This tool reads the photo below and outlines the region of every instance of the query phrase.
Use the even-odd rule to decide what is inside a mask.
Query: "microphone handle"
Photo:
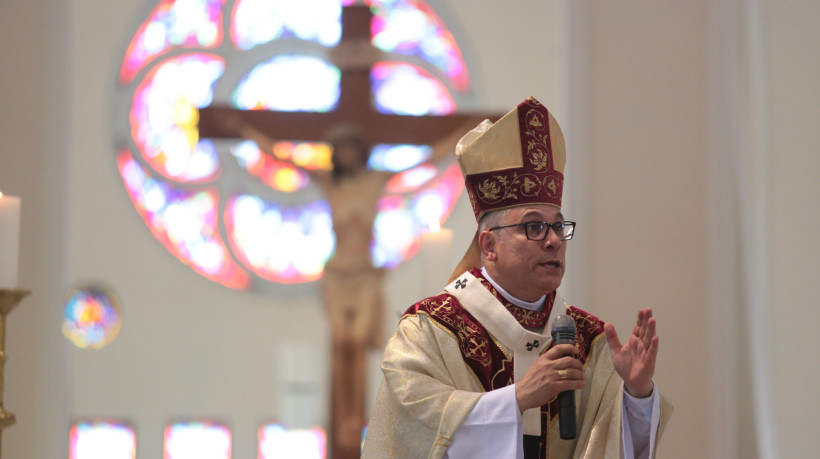
[[[575,395],[575,391],[566,391],[558,394],[559,427],[560,437],[562,439],[574,439],[576,436]]]
[[[561,439],[568,440],[576,438],[576,433],[577,429],[576,424],[575,401],[575,391],[570,390],[559,393],[557,397],[558,401],[559,431]],[[574,344],[575,340],[574,332],[571,337],[564,336],[554,339],[555,344]]]
[[[557,397],[559,422],[559,429],[560,439],[569,440],[576,438],[576,433],[575,392],[571,390],[559,393]],[[570,318],[568,325],[562,322],[560,326],[553,326],[552,335],[554,344],[575,344],[576,332],[575,323]],[[564,318],[559,316],[558,321]]]

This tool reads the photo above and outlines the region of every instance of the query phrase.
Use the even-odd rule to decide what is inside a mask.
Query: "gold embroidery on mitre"
[[[507,187],[505,192],[504,199],[518,199],[514,186],[520,183],[520,178],[516,172],[513,176],[512,180]],[[507,181],[504,177],[504,184],[507,185]]]
[[[521,193],[525,196],[533,197],[538,195],[542,186],[541,182],[538,177],[534,174],[528,174],[521,177],[524,183],[521,187]]]
[[[480,194],[480,200],[487,202],[491,202],[499,199],[499,195],[501,191],[498,181],[502,181],[503,184],[503,177],[500,178],[497,176],[492,178],[488,178],[484,180],[483,184],[479,184],[477,188]]]
[[[478,199],[485,203],[494,204],[506,199],[511,199],[516,200],[518,197],[516,186],[522,183],[521,178],[517,173],[513,173],[511,177],[501,175],[497,175],[485,179],[482,183],[477,185]]]
[[[474,195],[468,186],[468,193],[472,206],[476,199],[487,204],[496,204],[504,200],[515,200],[519,199],[519,192],[524,196],[537,196],[543,188],[549,196],[556,196],[560,191],[560,184],[553,175],[542,178],[535,174],[525,174],[519,175],[517,172],[507,176],[501,175],[485,178],[483,182],[474,187],[478,193]]]
[[[529,162],[534,166],[535,171],[540,171],[546,169],[548,165],[549,160],[549,156],[546,151],[540,149],[536,147],[531,150]],[[534,144],[535,142],[530,141]]]
[[[554,178],[550,180],[549,184],[546,185],[546,189],[547,188],[552,191],[551,195],[554,195],[557,191],[557,185]]]
[[[542,114],[532,108],[525,116],[527,128],[523,135],[530,137],[527,142],[527,154],[530,162],[536,171],[550,170],[552,166],[552,159],[549,154],[548,135],[537,131],[543,131],[546,127],[545,121]]]
[[[541,115],[537,112],[533,114],[532,110],[528,113],[528,117],[531,113],[532,114],[532,118],[528,121],[528,125],[532,126],[538,129],[543,128],[544,124],[541,119]]]
[[[467,186],[469,187],[466,187],[468,196],[470,203],[471,206],[474,210],[476,207],[476,198],[474,193],[471,187]]]
[[[538,186],[538,183],[533,181],[528,177],[524,177],[523,191],[527,194],[531,194],[532,189]]]

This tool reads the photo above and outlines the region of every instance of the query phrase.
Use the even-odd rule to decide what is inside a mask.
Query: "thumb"
[[[614,326],[610,323],[605,323],[604,329],[609,347],[611,351],[616,351],[621,348],[621,344]]]

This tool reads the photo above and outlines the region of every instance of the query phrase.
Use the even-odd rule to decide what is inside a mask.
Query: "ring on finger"
[[[560,369],[562,370],[558,370],[558,375],[560,380],[566,380],[568,377],[568,373],[567,369]]]

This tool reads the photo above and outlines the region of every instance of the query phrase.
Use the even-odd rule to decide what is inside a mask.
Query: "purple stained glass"
[[[309,170],[331,167],[327,145],[277,142],[272,152],[241,145],[241,141],[199,139],[196,109],[218,102],[246,109],[325,112],[334,110],[339,97],[340,70],[331,64],[330,49],[340,43],[342,7],[348,0],[307,0],[300,2],[280,0],[161,0],[138,28],[122,60],[118,107],[124,107],[131,141],[118,145],[118,164],[128,196],[151,232],[173,255],[202,276],[231,288],[248,289],[254,282],[299,283],[318,279],[335,243],[326,202],[316,197],[308,176]],[[373,45],[394,56],[372,68],[373,100],[378,111],[406,115],[452,113],[456,108],[454,94],[466,97],[470,82],[459,48],[443,22],[424,0],[366,1],[374,10]],[[395,266],[415,253],[417,235],[433,219],[446,220],[461,191],[461,178],[456,163],[424,165],[425,146],[380,146],[373,153],[372,168],[398,172],[380,200],[371,249],[374,266]],[[271,225],[281,219],[281,246],[275,246],[253,231],[253,225]],[[292,247],[304,247],[306,255],[295,256]]]

